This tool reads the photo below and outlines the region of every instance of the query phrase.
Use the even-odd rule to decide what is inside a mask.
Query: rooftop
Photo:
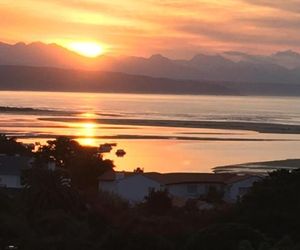
[[[98,178],[101,181],[113,181],[119,178],[121,179],[136,175],[142,175],[158,182],[165,185],[184,183],[215,183],[228,184],[247,179],[252,176],[251,175],[231,173],[222,173],[218,174],[214,173],[169,173],[147,172],[143,173],[127,172],[123,171],[123,172],[108,171]]]

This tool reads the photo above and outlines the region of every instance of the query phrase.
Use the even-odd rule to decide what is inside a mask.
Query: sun
[[[69,49],[77,53],[87,57],[96,57],[101,55],[104,53],[104,49],[102,45],[98,43],[94,42],[71,42],[68,46]]]

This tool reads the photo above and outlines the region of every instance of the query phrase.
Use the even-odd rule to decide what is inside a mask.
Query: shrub
[[[171,210],[172,208],[172,199],[171,199],[167,190],[159,190],[151,189],[149,192],[148,196],[145,197],[145,201],[144,205],[145,205],[147,211],[151,214],[161,215],[165,214]]]

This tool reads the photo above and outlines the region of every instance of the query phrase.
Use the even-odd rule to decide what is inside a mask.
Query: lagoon
[[[207,96],[120,94],[81,93],[53,92],[25,92],[4,91],[0,93],[0,107],[13,107],[13,109],[0,109],[0,131],[16,137],[25,142],[42,142],[60,135],[66,135],[74,138],[84,145],[98,145],[105,142],[110,142],[119,144],[110,154],[104,156],[113,159],[118,170],[132,170],[137,167],[141,167],[148,171],[173,172],[209,172],[216,166],[260,161],[279,160],[291,158],[299,158],[300,142],[300,98],[286,97]],[[120,148],[124,149],[127,154],[123,157],[118,157],[113,153]],[[238,123],[243,126],[231,126]],[[256,129],[260,126],[268,129]]]

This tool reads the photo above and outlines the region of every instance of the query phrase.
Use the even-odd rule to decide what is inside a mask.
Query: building
[[[183,199],[198,198],[207,195],[210,190],[214,189],[214,190],[223,194],[223,199],[228,202],[235,202],[240,197],[244,195],[252,186],[254,182],[259,181],[261,177],[251,175],[226,173],[219,174],[209,173],[164,173],[151,172],[145,173],[123,172],[108,171],[99,177],[99,189],[102,190],[114,193],[127,200],[132,203],[141,202],[148,194],[150,189],[166,189],[169,191],[170,195],[176,198],[185,198]]]
[[[22,184],[21,177],[22,170],[27,169],[30,167],[33,158],[29,157],[22,156],[16,155],[12,156],[4,155],[0,155],[0,187],[3,187],[17,189],[22,188]]]

